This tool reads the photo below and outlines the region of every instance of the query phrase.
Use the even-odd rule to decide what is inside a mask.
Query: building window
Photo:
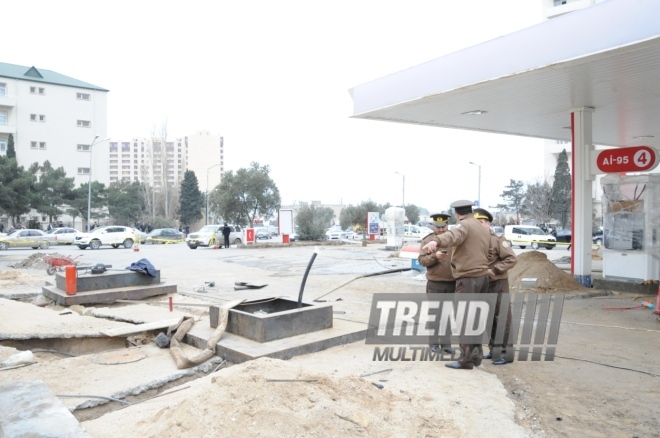
[[[111,171],[112,169],[116,169],[119,167],[116,165],[111,165],[110,167]]]
[[[87,101],[91,100],[91,95],[86,93],[82,93],[78,92],[77,94],[76,92],[76,98],[79,100],[87,100]]]
[[[91,123],[90,121],[82,120],[77,120],[77,126],[80,127],[85,127],[87,128],[91,127]]]
[[[84,151],[86,152],[90,150],[90,145],[80,144],[77,145],[77,150],[80,151]]]
[[[122,152],[130,152],[130,143],[128,142],[122,142]]]
[[[46,142],[39,142],[39,149],[45,150],[46,148]]]
[[[36,87],[32,87],[31,85],[30,89],[30,93],[32,94],[36,94]]]
[[[35,114],[30,114],[30,121],[36,121],[37,119],[37,115]]]
[[[89,174],[89,170],[91,170],[87,167],[79,167],[78,170],[78,174]]]
[[[0,141],[0,153],[6,153],[6,151],[7,147],[6,142],[2,141]]]
[[[5,97],[7,96],[6,91],[6,83],[0,83],[0,97]]]
[[[44,115],[39,115],[39,121],[41,122],[45,122],[46,120],[46,116]]]
[[[7,120],[8,122],[7,116],[7,112],[5,111],[0,111],[0,125],[7,125]]]
[[[31,141],[31,149],[37,149],[37,142],[35,141]]]
[[[118,143],[116,142],[110,142],[109,147],[109,152],[112,153],[117,153],[118,151]]]
[[[38,90],[38,94],[40,95],[44,95],[45,93],[45,88],[39,87]]]
[[[110,171],[110,175],[117,175],[118,173],[118,171]]]

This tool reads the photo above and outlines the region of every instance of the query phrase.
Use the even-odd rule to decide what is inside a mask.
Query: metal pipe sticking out
[[[302,307],[302,298],[307,278],[315,259],[317,255],[320,251],[318,247],[315,247],[315,250],[309,262],[305,272],[303,278],[300,289],[299,294],[297,305],[297,309]]]

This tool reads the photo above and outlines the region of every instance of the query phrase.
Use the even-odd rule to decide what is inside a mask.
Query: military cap
[[[444,227],[448,225],[448,221],[450,216],[448,214],[440,213],[436,213],[431,215],[430,215],[432,222],[431,224],[437,227]]]
[[[459,200],[452,203],[451,206],[458,214],[468,214],[472,212],[472,210],[473,202],[468,200]]]
[[[479,219],[484,219],[488,221],[488,222],[492,222],[493,221],[493,217],[491,213],[484,209],[480,208],[477,208],[473,210],[474,216],[474,218]]]

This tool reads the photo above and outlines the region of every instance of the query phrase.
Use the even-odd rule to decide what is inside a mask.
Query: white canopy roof
[[[571,141],[570,114],[573,108],[593,107],[593,144],[617,146],[648,145],[660,148],[660,0],[610,0],[553,19],[523,30],[460,51],[355,87],[350,90],[355,105],[352,117]],[[469,115],[470,111],[486,111],[480,115]],[[635,138],[641,136],[655,136],[649,139]]]

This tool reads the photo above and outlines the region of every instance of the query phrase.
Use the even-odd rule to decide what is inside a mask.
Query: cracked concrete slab
[[[126,323],[101,319],[88,316],[82,316],[70,311],[56,311],[26,303],[0,298],[0,315],[2,315],[2,324],[0,328],[0,340],[6,340],[11,339],[15,340],[36,339],[99,337],[103,336],[100,331],[115,328],[125,328],[131,325]]]
[[[167,308],[146,304],[134,304],[117,307],[112,307],[96,308],[91,312],[92,316],[109,319],[122,322],[126,322],[134,324],[141,324],[160,321],[168,319],[183,317],[193,316],[192,313],[176,309],[171,311]]]
[[[97,406],[109,402],[108,400],[89,397],[83,395],[94,395],[121,399],[129,395],[136,395],[199,372],[209,372],[223,359],[215,357],[196,367],[179,370],[176,365],[168,349],[161,349],[153,344],[114,352],[118,354],[123,352],[138,351],[143,359],[124,363],[100,360],[99,356],[108,352],[62,359],[56,362],[40,363],[20,368],[3,371],[0,375],[0,386],[18,382],[29,382],[37,375],[55,394],[74,395],[84,394],[77,398],[61,398],[62,403],[70,411]],[[189,355],[193,355],[200,350],[184,345],[184,352]]]

